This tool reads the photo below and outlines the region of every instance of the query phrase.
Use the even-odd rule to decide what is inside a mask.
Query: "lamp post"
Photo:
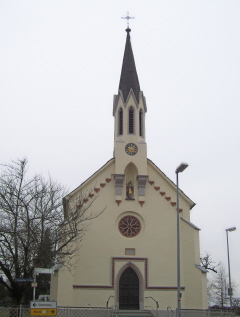
[[[232,292],[231,281],[230,268],[230,264],[229,249],[228,236],[228,232],[231,232],[236,230],[236,227],[231,227],[227,229],[226,230],[227,242],[227,246],[228,262],[228,268],[229,284],[229,288],[230,304],[230,308],[232,308]]]
[[[181,317],[181,291],[180,272],[180,225],[179,206],[179,188],[178,175],[179,173],[184,171],[188,166],[188,164],[186,163],[181,163],[177,168],[175,172],[176,174],[176,183],[177,187],[176,191],[177,207],[177,316],[180,317]]]

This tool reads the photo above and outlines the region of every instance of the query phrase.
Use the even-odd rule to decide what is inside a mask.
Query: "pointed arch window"
[[[139,114],[139,136],[143,137],[143,113],[142,109],[140,109]]]
[[[123,135],[123,111],[121,107],[119,110],[119,120],[118,131],[118,135]]]
[[[134,134],[134,110],[132,106],[129,108],[129,120],[128,124],[129,122],[128,130],[129,134]]]

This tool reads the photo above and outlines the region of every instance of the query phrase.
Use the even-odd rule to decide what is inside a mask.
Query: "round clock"
[[[138,152],[138,147],[133,143],[128,143],[125,147],[125,152],[129,155],[133,156],[134,155]]]

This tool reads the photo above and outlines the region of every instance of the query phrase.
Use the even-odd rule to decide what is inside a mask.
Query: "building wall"
[[[76,260],[76,266],[71,275],[61,269],[52,277],[51,300],[57,300],[58,305],[77,306],[106,306],[109,296],[114,296],[114,301],[118,304],[118,283],[122,269],[129,265],[135,269],[139,277],[140,283],[140,307],[153,306],[149,299],[144,298],[151,296],[161,304],[160,309],[165,309],[169,306],[174,309],[177,303],[176,232],[176,206],[172,204],[176,201],[176,189],[174,184],[150,162],[148,162],[148,179],[145,190],[145,203],[141,206],[135,187],[135,200],[125,200],[126,184],[124,180],[121,204],[116,203],[114,175],[115,165],[114,160],[107,164],[72,194],[76,194],[81,190],[85,193],[94,193],[94,197],[89,200],[96,198],[88,212],[105,211],[90,223],[82,242],[79,254]],[[182,303],[182,308],[207,308],[205,283],[206,277],[194,264],[199,264],[200,255],[199,248],[198,230],[181,219],[181,273],[183,290]],[[141,231],[136,237],[130,238],[124,237],[118,230],[119,220],[125,215],[137,216],[141,223]],[[190,221],[190,208],[191,202],[185,195],[181,193],[180,200],[181,215],[186,221]],[[135,249],[135,255],[125,255],[127,249]],[[93,190],[99,188],[98,194]]]

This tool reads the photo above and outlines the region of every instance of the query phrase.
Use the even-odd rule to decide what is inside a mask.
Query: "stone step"
[[[121,317],[153,317],[153,316],[150,311],[146,310],[119,310],[118,312],[118,316]]]

